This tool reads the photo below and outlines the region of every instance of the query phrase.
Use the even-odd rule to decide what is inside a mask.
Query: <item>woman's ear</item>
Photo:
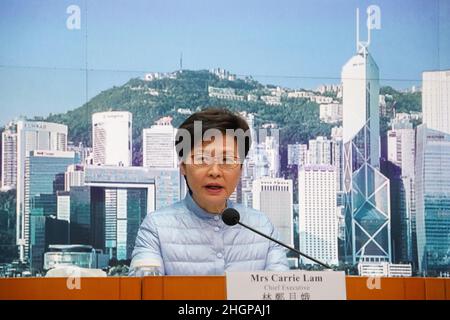
[[[186,176],[186,164],[184,162],[180,162],[180,171],[182,175]]]

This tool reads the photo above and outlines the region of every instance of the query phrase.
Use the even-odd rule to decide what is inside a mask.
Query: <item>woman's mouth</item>
[[[204,188],[206,189],[208,193],[212,194],[216,194],[221,193],[222,190],[224,189],[223,186],[217,185],[206,185]]]

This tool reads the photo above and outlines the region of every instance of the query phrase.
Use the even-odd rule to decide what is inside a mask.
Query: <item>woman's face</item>
[[[225,209],[226,201],[234,191],[239,181],[242,169],[242,160],[239,161],[237,144],[234,138],[225,136],[222,140],[207,142],[194,148],[189,156],[187,163],[182,163],[180,167],[181,173],[186,176],[187,182],[192,191],[192,197],[201,208],[211,213],[220,213]]]

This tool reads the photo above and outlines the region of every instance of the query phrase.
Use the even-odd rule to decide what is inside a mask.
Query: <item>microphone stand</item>
[[[332,269],[331,267],[326,264],[315,259],[303,253],[298,250],[283,243],[266,235],[255,229],[241,222],[236,222],[240,225],[251,230],[252,231],[268,239],[275,242],[284,247],[296,253],[300,256],[303,256],[308,259],[326,268],[327,269]]]

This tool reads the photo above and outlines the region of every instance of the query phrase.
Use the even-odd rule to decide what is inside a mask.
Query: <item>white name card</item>
[[[323,271],[309,271],[294,270],[283,272],[268,272],[264,271],[256,272],[226,272],[227,296],[228,300],[346,300],[346,291],[345,272]]]

